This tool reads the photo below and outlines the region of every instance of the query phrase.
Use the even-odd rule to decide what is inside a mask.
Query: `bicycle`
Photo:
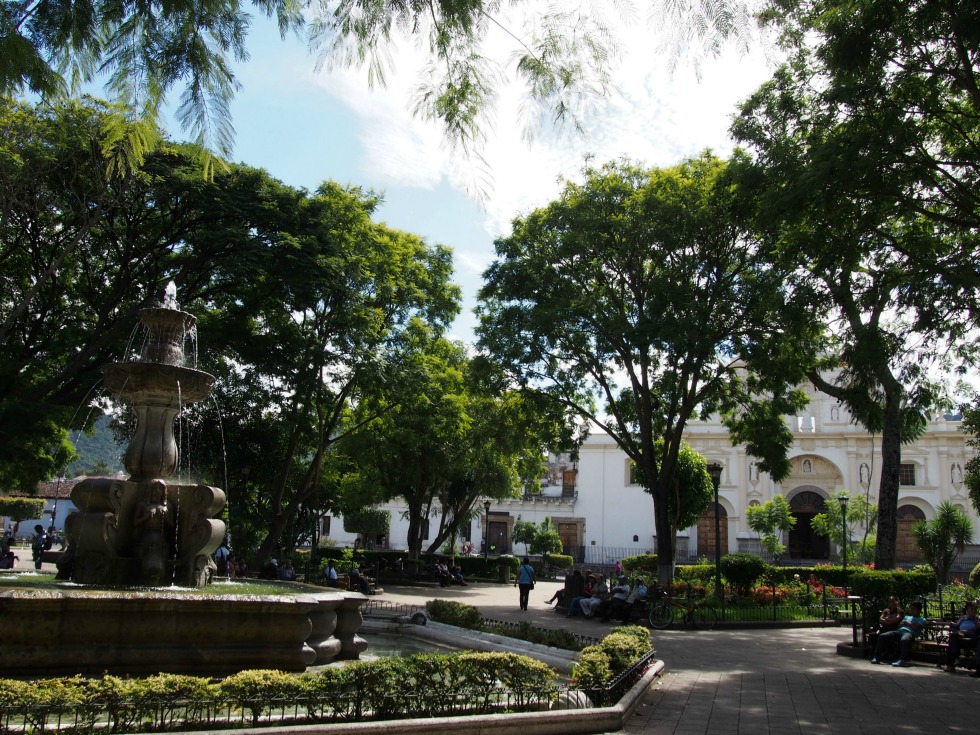
[[[690,599],[683,601],[670,598],[665,591],[659,589],[660,597],[651,603],[649,614],[649,625],[656,629],[665,629],[673,623],[675,616],[675,608],[683,612],[682,622],[693,624],[696,628],[710,630],[718,623],[718,611],[711,605],[699,603]]]

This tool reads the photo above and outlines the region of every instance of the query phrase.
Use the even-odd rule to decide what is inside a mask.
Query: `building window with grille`
[[[461,524],[459,531],[460,540],[464,542],[472,542],[472,522],[465,522]]]
[[[628,459],[627,466],[627,485],[634,486],[639,484],[637,468],[634,461]]]
[[[900,485],[907,486],[914,486],[916,482],[915,464],[911,463],[903,463],[900,467]]]
[[[322,524],[321,535],[324,536],[329,537],[330,533],[331,521],[331,516],[322,516]]]

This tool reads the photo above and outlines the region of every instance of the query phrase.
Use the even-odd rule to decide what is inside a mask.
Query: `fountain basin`
[[[360,607],[367,599],[362,594],[333,592],[281,595],[205,595],[169,590],[114,591],[79,589],[56,590],[10,589],[0,591],[3,649],[0,658],[0,675],[31,677],[101,673],[141,675],[164,672],[222,677],[246,669],[274,669],[297,672],[341,658],[356,658],[367,644],[355,635],[361,620]]]

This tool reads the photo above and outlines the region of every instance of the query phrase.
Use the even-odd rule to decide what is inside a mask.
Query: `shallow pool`
[[[422,653],[457,653],[460,649],[408,636],[395,635],[373,632],[366,632],[362,631],[357,632],[359,636],[368,642],[367,648],[361,656],[361,659],[397,657],[402,657]]]

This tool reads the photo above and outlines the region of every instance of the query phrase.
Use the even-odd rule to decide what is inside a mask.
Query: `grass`
[[[311,593],[329,591],[325,588],[296,582],[286,582],[251,579],[220,582],[202,588],[164,587],[141,588],[137,587],[114,588],[105,586],[81,585],[55,579],[55,574],[45,573],[0,573],[0,588],[63,591],[100,591],[120,589],[150,593],[159,592],[178,592],[185,594],[205,596],[246,595],[254,596],[259,595],[277,596],[285,594]]]

